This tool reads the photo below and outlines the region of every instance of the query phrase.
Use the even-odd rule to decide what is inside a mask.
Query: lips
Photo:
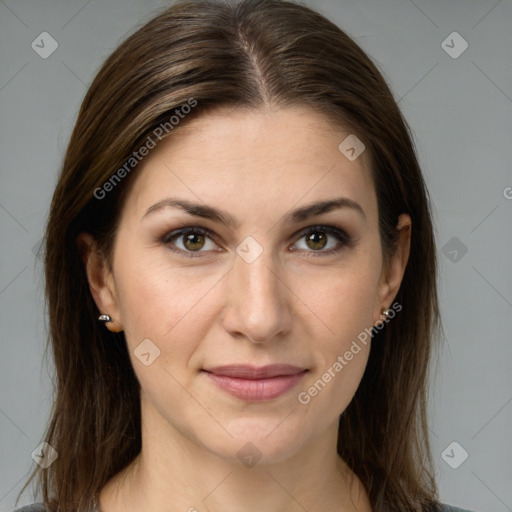
[[[233,365],[211,368],[203,371],[208,378],[220,389],[242,400],[249,401],[266,401],[274,399],[284,394],[296,385],[302,378],[308,370],[303,368],[286,364],[277,364],[261,367],[254,367],[247,365]]]
[[[305,371],[307,369],[287,364],[275,364],[261,367],[255,367],[247,365],[231,365],[216,367],[203,370],[216,375],[244,379],[256,380],[271,378],[281,376],[286,376],[295,375]]]

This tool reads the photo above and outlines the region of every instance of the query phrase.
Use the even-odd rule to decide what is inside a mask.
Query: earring
[[[388,318],[390,314],[390,310],[389,309],[385,309],[382,311],[382,315],[386,316],[386,318]]]
[[[109,315],[107,314],[103,314],[98,317],[98,320],[106,323],[111,322],[113,322],[113,318]]]

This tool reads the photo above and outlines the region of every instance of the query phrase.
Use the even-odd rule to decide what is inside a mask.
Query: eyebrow
[[[166,198],[148,208],[142,219],[150,214],[161,210],[168,207],[180,208],[190,215],[211,220],[228,226],[235,229],[239,224],[237,220],[229,214],[213,207],[203,204],[193,203],[187,200],[172,198]],[[366,220],[366,216],[364,210],[357,202],[345,197],[331,199],[312,203],[287,213],[282,217],[281,221],[285,223],[298,223],[312,217],[327,213],[336,209],[347,208],[357,212]]]

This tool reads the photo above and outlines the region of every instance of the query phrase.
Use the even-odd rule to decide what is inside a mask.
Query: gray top
[[[15,510],[14,512],[46,512],[46,509],[42,503],[37,503],[35,504],[29,505]],[[471,511],[442,503],[441,508],[441,512],[471,512]]]

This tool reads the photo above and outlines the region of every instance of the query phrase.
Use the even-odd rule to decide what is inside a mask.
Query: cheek
[[[189,352],[193,347],[193,342],[202,327],[195,317],[201,308],[201,303],[208,291],[212,289],[220,277],[214,272],[202,273],[200,280],[192,268],[181,268],[165,261],[165,254],[163,258],[147,257],[141,251],[140,258],[135,251],[127,257],[119,260],[116,275],[119,305],[125,334],[129,345],[134,349],[143,339],[150,338],[163,351],[171,344],[175,355],[188,347]],[[184,347],[178,346],[181,339]]]
[[[373,309],[378,293],[378,286],[380,274],[380,259],[363,255],[361,251],[344,264],[328,269],[322,269],[309,276],[296,278],[295,289],[298,295],[311,310],[318,315],[332,339],[336,339],[341,343],[348,338],[356,336],[363,328],[373,325]],[[368,250],[363,252],[367,254],[375,253]]]
[[[343,370],[344,378],[353,373],[359,374],[364,368],[369,347],[369,339],[364,334],[370,330],[373,324],[372,316],[376,287],[374,276],[363,276],[355,274],[337,279],[330,278],[329,283],[323,288],[324,292],[315,296],[309,295],[308,300],[317,306],[318,315],[326,329],[321,330],[326,333],[317,337],[317,349],[322,362],[321,368],[330,368],[339,356],[345,357],[350,364]],[[361,339],[368,343],[360,343]]]
[[[364,372],[370,351],[371,329],[373,325],[372,312],[378,289],[380,259],[362,255],[346,265],[326,272],[320,272],[315,276],[302,281],[299,293],[308,307],[313,311],[320,321],[314,323],[319,327],[312,332],[315,343],[313,348],[315,355],[316,370],[302,388],[304,392],[302,404],[307,402],[312,405],[310,414],[318,414],[320,410],[329,410],[333,420],[345,409],[355,394]],[[376,254],[368,250],[364,254]]]

